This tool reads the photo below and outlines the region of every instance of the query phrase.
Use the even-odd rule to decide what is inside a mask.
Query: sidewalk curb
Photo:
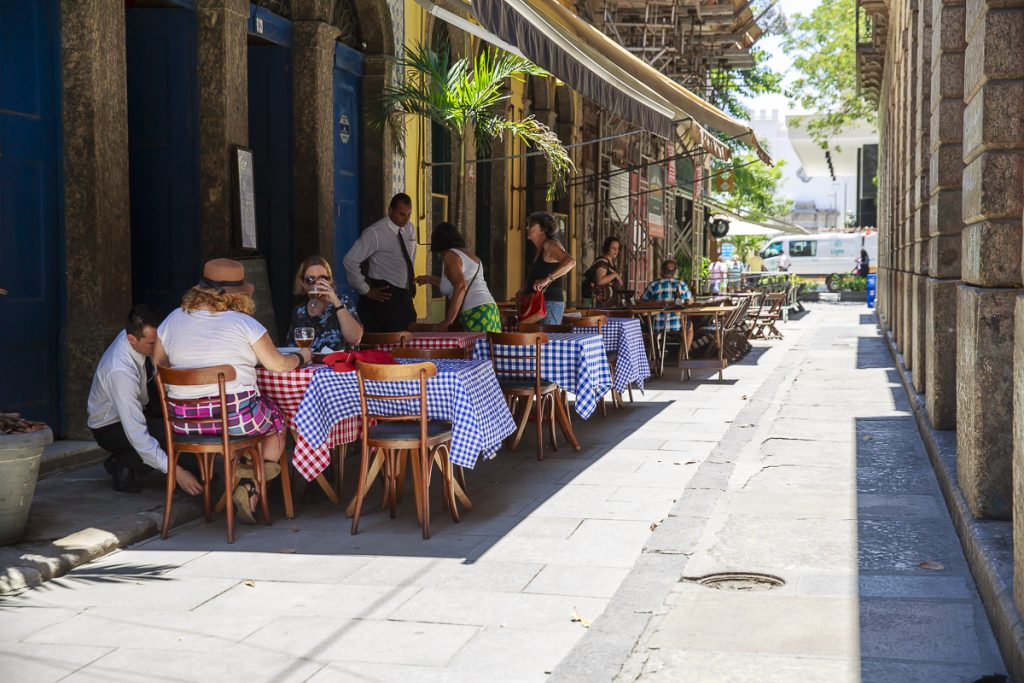
[[[970,512],[956,478],[956,458],[957,450],[955,432],[934,429],[925,409],[924,398],[914,390],[910,373],[905,367],[888,328],[879,320],[879,328],[893,357],[903,387],[907,394],[916,422],[962,547],[969,568],[973,576],[1005,663],[1013,680],[1024,680],[1024,622],[1014,600],[1012,574],[1008,580],[998,572],[999,557],[1009,555],[1012,562],[1012,522],[976,520]]]
[[[14,548],[23,554],[11,565],[0,570],[0,596],[8,595],[41,585],[43,582],[60,577],[77,567],[119,549],[157,535],[162,521],[162,503],[154,509],[122,515],[106,529],[87,528],[51,542],[26,544]],[[203,501],[190,498],[182,498],[175,501],[171,517],[172,528],[203,516]]]

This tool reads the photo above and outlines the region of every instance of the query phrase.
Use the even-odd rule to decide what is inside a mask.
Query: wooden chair
[[[401,332],[378,333],[364,333],[359,344],[359,349],[369,349],[376,348],[380,346],[394,346],[396,347],[407,346],[411,337],[411,333],[407,331],[399,331]]]
[[[784,335],[777,329],[777,324],[782,315],[782,311],[786,297],[786,292],[774,292],[766,295],[764,304],[768,310],[762,310],[752,322],[752,330],[749,338],[774,339],[782,339]]]
[[[536,422],[538,459],[543,460],[543,426],[546,416],[550,421],[551,446],[557,450],[555,431],[555,420],[560,423],[566,436],[578,451],[580,446],[568,422],[568,415],[562,399],[562,393],[558,385],[541,378],[542,347],[548,340],[546,333],[488,333],[488,344],[492,364],[500,386],[514,415],[516,404],[524,402],[516,431],[508,449],[513,451],[518,447],[530,417],[531,408],[534,409]],[[550,404],[549,410],[544,404]]]
[[[404,461],[407,451],[414,460],[411,464],[418,517],[421,523],[423,539],[429,539],[429,483],[435,460],[440,468],[443,480],[445,506],[450,510],[453,520],[459,522],[453,478],[453,468],[448,456],[452,434],[451,423],[427,419],[427,379],[437,375],[437,367],[430,362],[408,364],[382,365],[358,362],[356,367],[362,423],[362,443],[360,469],[351,532],[357,534],[364,497],[371,483],[368,479],[368,471],[381,471],[384,479],[385,503],[389,506],[391,519],[395,517],[395,508],[404,480]],[[370,401],[418,402],[415,411],[399,415],[384,415],[368,410]],[[373,393],[367,382],[390,383],[416,381],[420,386],[415,394],[396,394],[392,392]],[[369,461],[371,450],[377,457],[371,468]]]
[[[630,309],[591,309],[586,312],[586,316],[592,316],[601,315],[607,318],[631,318],[635,316]]]
[[[215,455],[223,454],[228,544],[234,542],[234,507],[231,500],[236,468],[242,455],[247,453],[253,465],[256,483],[260,492],[261,513],[266,524],[270,524],[264,463],[259,452],[259,444],[275,435],[231,436],[228,432],[228,416],[225,383],[235,379],[236,371],[230,364],[206,368],[186,369],[158,368],[156,378],[164,420],[168,459],[165,506],[160,537],[166,540],[169,529],[173,496],[176,486],[175,473],[180,453],[194,453],[198,461],[204,487],[203,498],[206,521],[211,522],[213,512],[210,496]],[[190,400],[182,399],[168,400],[167,386],[192,386],[216,384],[219,390],[220,416],[215,418],[180,418],[175,416],[171,404],[184,405],[209,402],[207,398]],[[286,462],[281,466],[281,483],[287,512],[292,510],[291,487]],[[209,435],[176,433],[173,428],[175,424],[197,429],[210,426],[219,428],[221,434]]]
[[[398,358],[431,359],[469,359],[472,350],[459,347],[453,348],[435,348],[427,349],[405,346],[393,348],[391,352],[393,357]]]

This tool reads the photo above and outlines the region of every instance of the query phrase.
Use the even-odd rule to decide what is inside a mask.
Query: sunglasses
[[[319,281],[329,282],[331,281],[331,277],[327,275],[320,275],[318,276],[304,276],[302,279],[304,283],[311,286],[315,284]]]

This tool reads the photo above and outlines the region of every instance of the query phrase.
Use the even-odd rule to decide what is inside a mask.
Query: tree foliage
[[[743,70],[726,70],[712,69],[710,75],[712,86],[711,103],[739,120],[750,120],[750,111],[742,102],[742,98],[768,94],[777,94],[782,93],[783,74],[775,71],[768,66],[770,55],[762,49],[752,47],[750,54],[755,63],[754,68]]]
[[[731,210],[747,217],[754,221],[760,221],[788,213],[792,207],[792,200],[780,199],[776,197],[777,185],[782,175],[782,168],[785,164],[785,160],[779,160],[774,167],[769,167],[761,162],[753,153],[734,154],[732,161],[728,163],[716,163],[713,172],[725,178],[731,175],[733,179],[732,192],[713,192],[714,198]]]
[[[389,127],[400,150],[404,139],[404,120],[406,116],[420,116],[438,123],[450,132],[462,152],[467,132],[471,128],[480,145],[508,134],[520,139],[543,155],[552,168],[552,183],[548,190],[549,199],[564,195],[566,178],[575,169],[568,152],[555,133],[532,116],[519,120],[509,120],[503,113],[508,96],[504,88],[507,79],[531,75],[545,76],[547,72],[527,60],[496,49],[481,51],[475,62],[465,58],[451,60],[446,49],[435,50],[421,45],[407,49],[401,64],[405,72],[405,81],[384,89],[375,108],[371,109],[376,125]],[[460,196],[465,174],[464,164],[461,159],[457,171]]]
[[[764,242],[770,239],[769,237],[756,235],[728,235],[722,240],[734,245],[736,249],[736,253],[742,261],[747,262],[750,256],[758,252]]]
[[[783,38],[783,49],[793,60],[793,68],[799,74],[788,89],[787,95],[813,114],[808,120],[807,129],[812,139],[824,149],[828,149],[830,137],[852,123],[859,122],[875,123],[878,111],[858,94],[856,59],[856,0],[824,0],[808,14],[796,14],[789,18],[789,27]]]

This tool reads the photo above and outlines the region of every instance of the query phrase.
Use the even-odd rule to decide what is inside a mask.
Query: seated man
[[[676,278],[677,264],[673,259],[667,259],[661,263],[661,279],[650,282],[642,295],[642,300],[685,303],[693,299],[687,284],[682,280]],[[681,315],[672,313],[659,313],[654,317],[653,324],[656,333],[681,331]],[[685,337],[686,348],[689,349],[693,338],[693,325],[687,321]]]
[[[88,425],[100,447],[112,453],[103,464],[112,477],[114,490],[121,492],[140,492],[142,477],[153,468],[167,472],[167,456],[162,447],[165,433],[162,419],[145,417],[144,408],[148,401],[146,359],[153,353],[157,339],[155,330],[161,321],[152,308],[143,305],[132,308],[126,325],[102,356],[97,368],[88,399]],[[202,486],[194,475],[178,465],[175,474],[177,484],[192,496],[202,491]]]

